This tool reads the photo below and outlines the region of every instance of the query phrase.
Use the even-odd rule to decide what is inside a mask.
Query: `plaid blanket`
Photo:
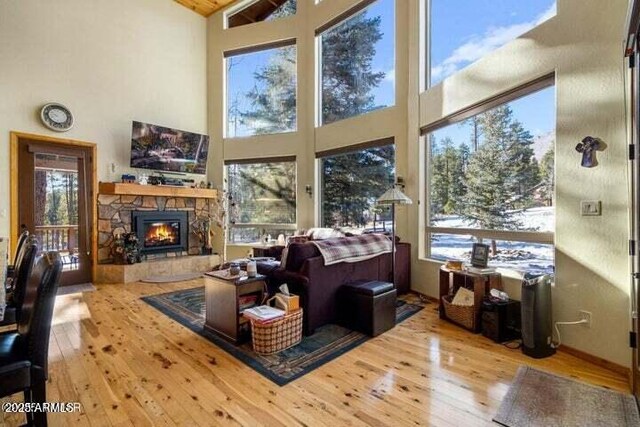
[[[387,236],[374,234],[365,235],[316,241],[311,241],[319,250],[324,259],[326,265],[330,265],[342,262],[347,262],[351,263],[361,261],[372,258],[385,253],[390,253],[392,250],[391,241]]]

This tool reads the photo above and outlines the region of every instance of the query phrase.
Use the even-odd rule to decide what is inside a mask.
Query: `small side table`
[[[463,270],[452,270],[442,266],[440,267],[439,288],[439,315],[441,319],[449,320],[446,316],[442,302],[442,297],[448,295],[455,295],[459,287],[464,287],[474,292],[474,310],[476,318],[476,329],[472,332],[479,333],[481,330],[481,311],[483,298],[494,288],[502,290],[502,282],[500,273],[478,274]]]
[[[280,260],[281,256],[282,250],[285,246],[272,245],[267,246],[258,246],[252,247],[253,257],[272,257],[276,259],[276,260]]]
[[[238,344],[248,339],[250,335],[250,325],[247,319],[240,315],[239,298],[244,295],[257,294],[258,305],[263,300],[266,284],[266,276],[260,275],[253,277],[244,276],[239,278],[228,279],[214,275],[214,272],[205,273],[205,327],[232,342]]]

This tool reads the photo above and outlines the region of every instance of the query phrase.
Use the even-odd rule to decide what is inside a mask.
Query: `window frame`
[[[299,53],[297,39],[294,37],[277,41],[253,45],[224,51],[222,64],[223,70],[223,139],[235,140],[236,139],[243,139],[276,135],[283,135],[298,132],[299,126],[299,77],[298,73],[299,69]],[[228,58],[282,48],[294,46],[296,51],[296,59],[295,90],[296,94],[295,117],[295,128],[287,131],[263,134],[255,134],[240,136],[229,136],[229,85]]]
[[[315,116],[315,128],[320,127],[363,116],[378,111],[396,107],[398,105],[397,94],[397,82],[394,82],[394,90],[393,103],[384,107],[370,111],[357,115],[344,118],[328,123],[323,123],[323,78],[322,67],[323,63],[322,58],[323,53],[322,44],[322,35],[327,32],[337,27],[358,14],[366,11],[366,9],[381,0],[360,0],[359,2],[315,29],[314,34],[315,56],[315,105],[316,109]],[[393,34],[394,58],[394,72],[397,72],[398,65],[397,60],[398,52],[398,48],[397,2],[402,0],[393,0],[393,21],[394,29]],[[316,6],[323,0],[316,0]]]
[[[436,262],[443,262],[443,260],[433,258],[431,254],[432,234],[469,235],[478,241],[491,240],[534,243],[552,245],[555,252],[555,230],[551,232],[523,231],[463,228],[439,227],[431,226],[431,205],[430,194],[431,182],[430,178],[431,164],[429,134],[450,125],[458,123],[502,105],[525,97],[539,91],[556,85],[555,72],[551,72],[529,82],[475,104],[469,106],[420,128],[421,138],[423,140],[425,165],[424,173],[425,185],[424,189],[425,205],[424,209],[425,227],[425,259]],[[554,182],[554,201],[555,203],[557,182]],[[556,207],[554,202],[554,215]]]
[[[230,188],[231,186],[229,180],[227,167],[234,165],[252,165],[272,163],[293,163],[296,169],[294,191],[296,198],[296,202],[295,223],[232,223],[229,211],[226,217],[227,234],[225,240],[225,244],[241,246],[244,245],[255,245],[262,242],[258,241],[249,243],[236,243],[230,241],[231,233],[233,229],[246,229],[255,228],[260,229],[263,235],[270,230],[279,230],[296,231],[298,222],[297,192],[298,182],[298,166],[296,156],[285,156],[281,157],[277,157],[250,159],[224,160],[224,173],[228,196],[230,201],[232,196]]]

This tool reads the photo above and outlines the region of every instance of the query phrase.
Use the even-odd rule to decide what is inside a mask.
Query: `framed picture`
[[[474,243],[472,248],[471,261],[472,266],[480,268],[486,268],[488,263],[489,247],[488,245],[479,243]]]

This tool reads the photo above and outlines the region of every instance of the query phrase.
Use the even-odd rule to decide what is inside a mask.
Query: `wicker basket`
[[[456,305],[451,303],[453,297],[449,295],[442,296],[442,303],[444,307],[444,311],[447,318],[453,322],[471,330],[475,330],[476,324],[475,306],[470,306]]]
[[[253,350],[257,353],[263,355],[268,355],[276,353],[297,345],[302,340],[303,311],[300,309],[286,314],[284,318],[268,323],[261,323],[251,319]]]

